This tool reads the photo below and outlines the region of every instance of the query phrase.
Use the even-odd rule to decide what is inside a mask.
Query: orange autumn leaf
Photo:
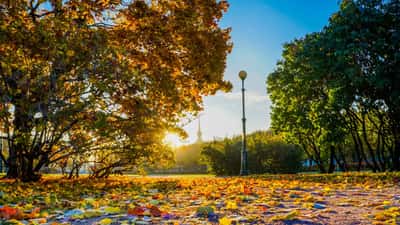
[[[40,208],[38,207],[34,208],[28,215],[26,215],[27,218],[32,219],[37,218],[40,212]]]
[[[19,209],[7,206],[2,206],[4,207],[0,208],[0,218],[7,219],[21,219],[23,216],[23,214]]]
[[[251,188],[249,188],[246,184],[242,184],[241,188],[241,192],[246,195],[248,195],[252,194],[252,192]]]
[[[152,199],[157,200],[158,199],[162,199],[163,197],[163,195],[159,193],[154,195],[153,194]]]
[[[130,209],[132,208],[128,209],[128,215],[139,216],[143,216],[145,211],[146,210],[142,207],[137,206],[132,209]]]

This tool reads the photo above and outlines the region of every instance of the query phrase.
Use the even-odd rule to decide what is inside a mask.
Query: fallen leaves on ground
[[[339,183],[336,176],[333,182],[319,176],[314,181],[309,177],[302,176],[297,180],[291,177],[279,180],[274,177],[232,177],[226,178],[204,177],[197,178],[187,177],[136,177],[123,176],[106,179],[92,180],[85,178],[73,180],[63,180],[56,177],[47,177],[39,183],[22,183],[4,179],[0,183],[0,224],[94,224],[99,225],[122,224],[212,224],[216,225],[245,224],[284,224],[290,221],[306,224],[348,224],[356,221],[362,224],[395,224],[400,221],[400,190],[399,185],[377,179],[365,179],[362,183],[359,179],[346,177]]]

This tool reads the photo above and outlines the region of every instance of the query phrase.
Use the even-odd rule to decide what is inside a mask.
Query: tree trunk
[[[400,110],[398,110],[398,113],[391,117],[393,118],[394,117],[392,124],[392,129],[394,140],[394,147],[392,157],[392,167],[394,171],[400,171],[400,117]]]
[[[400,171],[400,137],[396,137],[395,142],[395,146],[394,151],[392,156],[392,160],[393,170],[396,171]]]
[[[74,174],[74,169],[75,169],[72,165],[72,167],[69,173],[68,179],[72,179]]]
[[[335,168],[335,166],[334,159],[336,158],[335,153],[335,151],[334,146],[331,146],[330,149],[330,160],[329,164],[328,173],[333,173]]]
[[[324,163],[321,158],[321,154],[319,150],[318,151],[318,147],[314,144],[316,143],[311,142],[312,148],[315,154],[315,161],[319,168],[321,173],[325,173],[327,172],[325,168]]]
[[[9,148],[9,156],[7,160],[7,164],[8,168],[7,173],[5,177],[10,179],[14,179],[18,178],[17,158],[16,152],[13,148]]]
[[[365,115],[363,115],[362,126],[362,131],[364,142],[366,145],[373,164],[374,170],[373,168],[373,172],[376,172],[381,170],[381,169],[378,164],[376,158],[374,151],[368,139],[366,127]]]
[[[382,168],[382,171],[386,171],[387,167],[387,163],[385,159],[385,153],[384,149],[385,147],[384,142],[384,138],[380,131],[378,134],[377,141],[378,142],[377,145],[376,149],[379,163],[380,163],[380,167]]]
[[[337,158],[338,163],[342,172],[346,172],[348,169],[347,160],[346,162],[346,157],[341,146],[338,146],[338,154],[339,156]]]
[[[16,148],[18,145],[14,146],[10,146],[12,147],[9,149],[9,158],[8,156],[7,162],[8,170],[6,175],[5,178],[14,179],[19,179],[24,182],[37,181],[41,178],[40,174],[36,171],[34,169],[34,160],[33,156],[20,154],[22,153],[21,152],[17,152]]]
[[[361,171],[362,159],[362,157],[360,149],[359,144],[353,132],[352,131],[350,132],[353,139],[355,150],[357,161],[357,170],[360,171]]]
[[[23,103],[14,104],[15,107],[14,112],[14,117],[13,126],[14,130],[13,135],[11,142],[9,146],[9,157],[7,161],[8,167],[7,178],[18,179],[25,182],[34,181],[38,181],[40,178],[39,172],[35,170],[34,166],[35,156],[32,152],[30,148],[30,144],[32,129],[32,116],[29,116],[23,106],[19,104]],[[17,103],[21,97],[16,99]]]
[[[398,101],[393,102],[389,101],[388,100],[389,114],[389,119],[391,131],[394,139],[393,148],[391,156],[392,166],[391,170],[394,171],[400,171],[400,106]]]

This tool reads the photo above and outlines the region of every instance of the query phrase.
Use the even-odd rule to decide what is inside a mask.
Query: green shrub
[[[295,173],[301,171],[302,167],[303,154],[301,150],[294,145],[288,144],[282,140],[281,136],[274,135],[270,132],[264,132],[258,131],[247,136],[248,162],[250,173],[256,174],[267,173]],[[235,175],[239,174],[240,168],[241,149],[242,141],[240,135],[232,138],[227,138],[223,140],[211,142],[206,144],[202,151],[203,158],[208,164],[212,172],[218,175]]]

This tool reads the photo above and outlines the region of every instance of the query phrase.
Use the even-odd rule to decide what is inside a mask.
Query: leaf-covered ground
[[[341,175],[292,175],[253,177],[240,178],[236,177],[223,178],[207,177],[114,177],[102,180],[92,180],[85,178],[74,180],[63,180],[58,177],[47,177],[39,183],[22,183],[4,179],[0,183],[0,224],[128,224],[261,224],[381,224],[400,224],[400,191],[398,174],[343,174]]]

